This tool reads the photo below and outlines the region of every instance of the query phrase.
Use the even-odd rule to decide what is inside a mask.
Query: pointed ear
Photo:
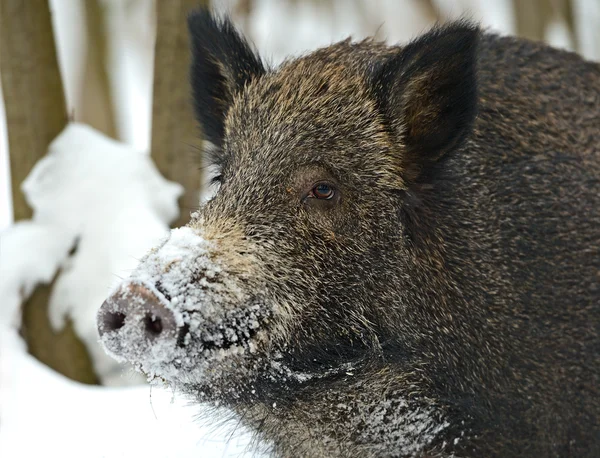
[[[236,93],[242,90],[251,80],[264,74],[265,70],[263,64],[244,38],[238,33],[228,18],[218,19],[204,8],[191,13],[188,17],[188,23],[192,52],[191,81],[196,117],[202,126],[205,137],[217,147],[221,147],[224,133],[224,120]]]
[[[437,27],[409,44],[381,65],[374,73],[373,86],[377,102],[387,124],[403,152],[403,169],[409,182],[416,180],[422,172],[445,154],[458,147],[471,130],[477,108],[476,71],[476,50],[480,33],[479,28],[469,23],[460,21],[443,27]]]

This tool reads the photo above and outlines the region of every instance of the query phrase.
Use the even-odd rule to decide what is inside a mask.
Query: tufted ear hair
[[[202,127],[205,137],[217,147],[221,147],[224,134],[224,121],[236,93],[242,90],[251,80],[264,74],[266,70],[261,60],[227,18],[220,19],[211,14],[207,9],[199,9],[189,14],[188,18],[192,55],[191,82],[196,116]]]
[[[430,166],[446,154],[459,146],[470,132],[477,110],[476,53],[480,32],[478,27],[464,20],[440,27],[436,27],[401,49],[375,69],[371,82],[379,108],[396,141],[403,150],[402,167],[405,174],[404,178],[409,182],[416,180]]]

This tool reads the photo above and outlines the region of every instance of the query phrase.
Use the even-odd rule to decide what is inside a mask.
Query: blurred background
[[[95,312],[112,286],[135,266],[139,257],[172,227],[184,224],[200,199],[204,180],[198,152],[202,147],[201,133],[193,120],[189,101],[186,13],[195,6],[204,5],[229,15],[272,66],[287,58],[350,36],[357,40],[372,35],[391,44],[406,42],[436,23],[467,16],[499,34],[521,36],[580,53],[589,59],[600,60],[600,0],[49,0],[0,0],[0,337],[0,456],[142,456],[242,456],[248,449],[248,436],[217,431],[213,419],[206,419],[199,430],[195,422],[203,407],[190,407],[170,393],[157,390],[154,396],[142,377],[107,357],[97,343]],[[149,435],[157,437],[151,443],[140,441]]]

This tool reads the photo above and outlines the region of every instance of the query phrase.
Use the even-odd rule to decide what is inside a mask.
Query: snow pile
[[[73,319],[75,330],[87,345],[94,361],[96,370],[104,383],[119,385],[127,381],[121,377],[122,369],[99,347],[95,319],[96,313],[113,284],[135,267],[137,260],[168,231],[168,223],[178,216],[177,199],[182,191],[181,186],[167,181],[161,177],[148,156],[110,139],[84,125],[72,123],[50,146],[48,154],[37,164],[23,184],[23,190],[34,212],[32,227],[48,228],[58,234],[56,238],[69,246],[76,242],[75,254],[65,259],[50,301],[50,320],[55,329],[61,329],[67,315]],[[35,244],[11,246],[16,254],[37,249]],[[16,259],[3,256],[3,268],[11,269]],[[10,286],[9,280],[2,278],[2,284]]]

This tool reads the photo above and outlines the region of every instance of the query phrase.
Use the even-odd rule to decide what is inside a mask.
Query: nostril
[[[140,284],[135,283],[124,285],[103,303],[99,311],[98,320],[98,333],[104,345],[112,354],[121,356],[131,361],[140,361],[148,356],[145,354],[154,348],[165,348],[161,345],[155,346],[159,340],[166,345],[176,346],[180,328],[176,316],[165,301],[153,288]]]
[[[144,322],[145,328],[149,334],[156,336],[162,332],[163,328],[163,324],[161,318],[157,316],[154,316],[150,314],[146,314],[144,318]]]
[[[103,319],[103,323],[105,331],[115,331],[123,327],[125,322],[126,314],[119,312],[112,312],[104,314]]]

